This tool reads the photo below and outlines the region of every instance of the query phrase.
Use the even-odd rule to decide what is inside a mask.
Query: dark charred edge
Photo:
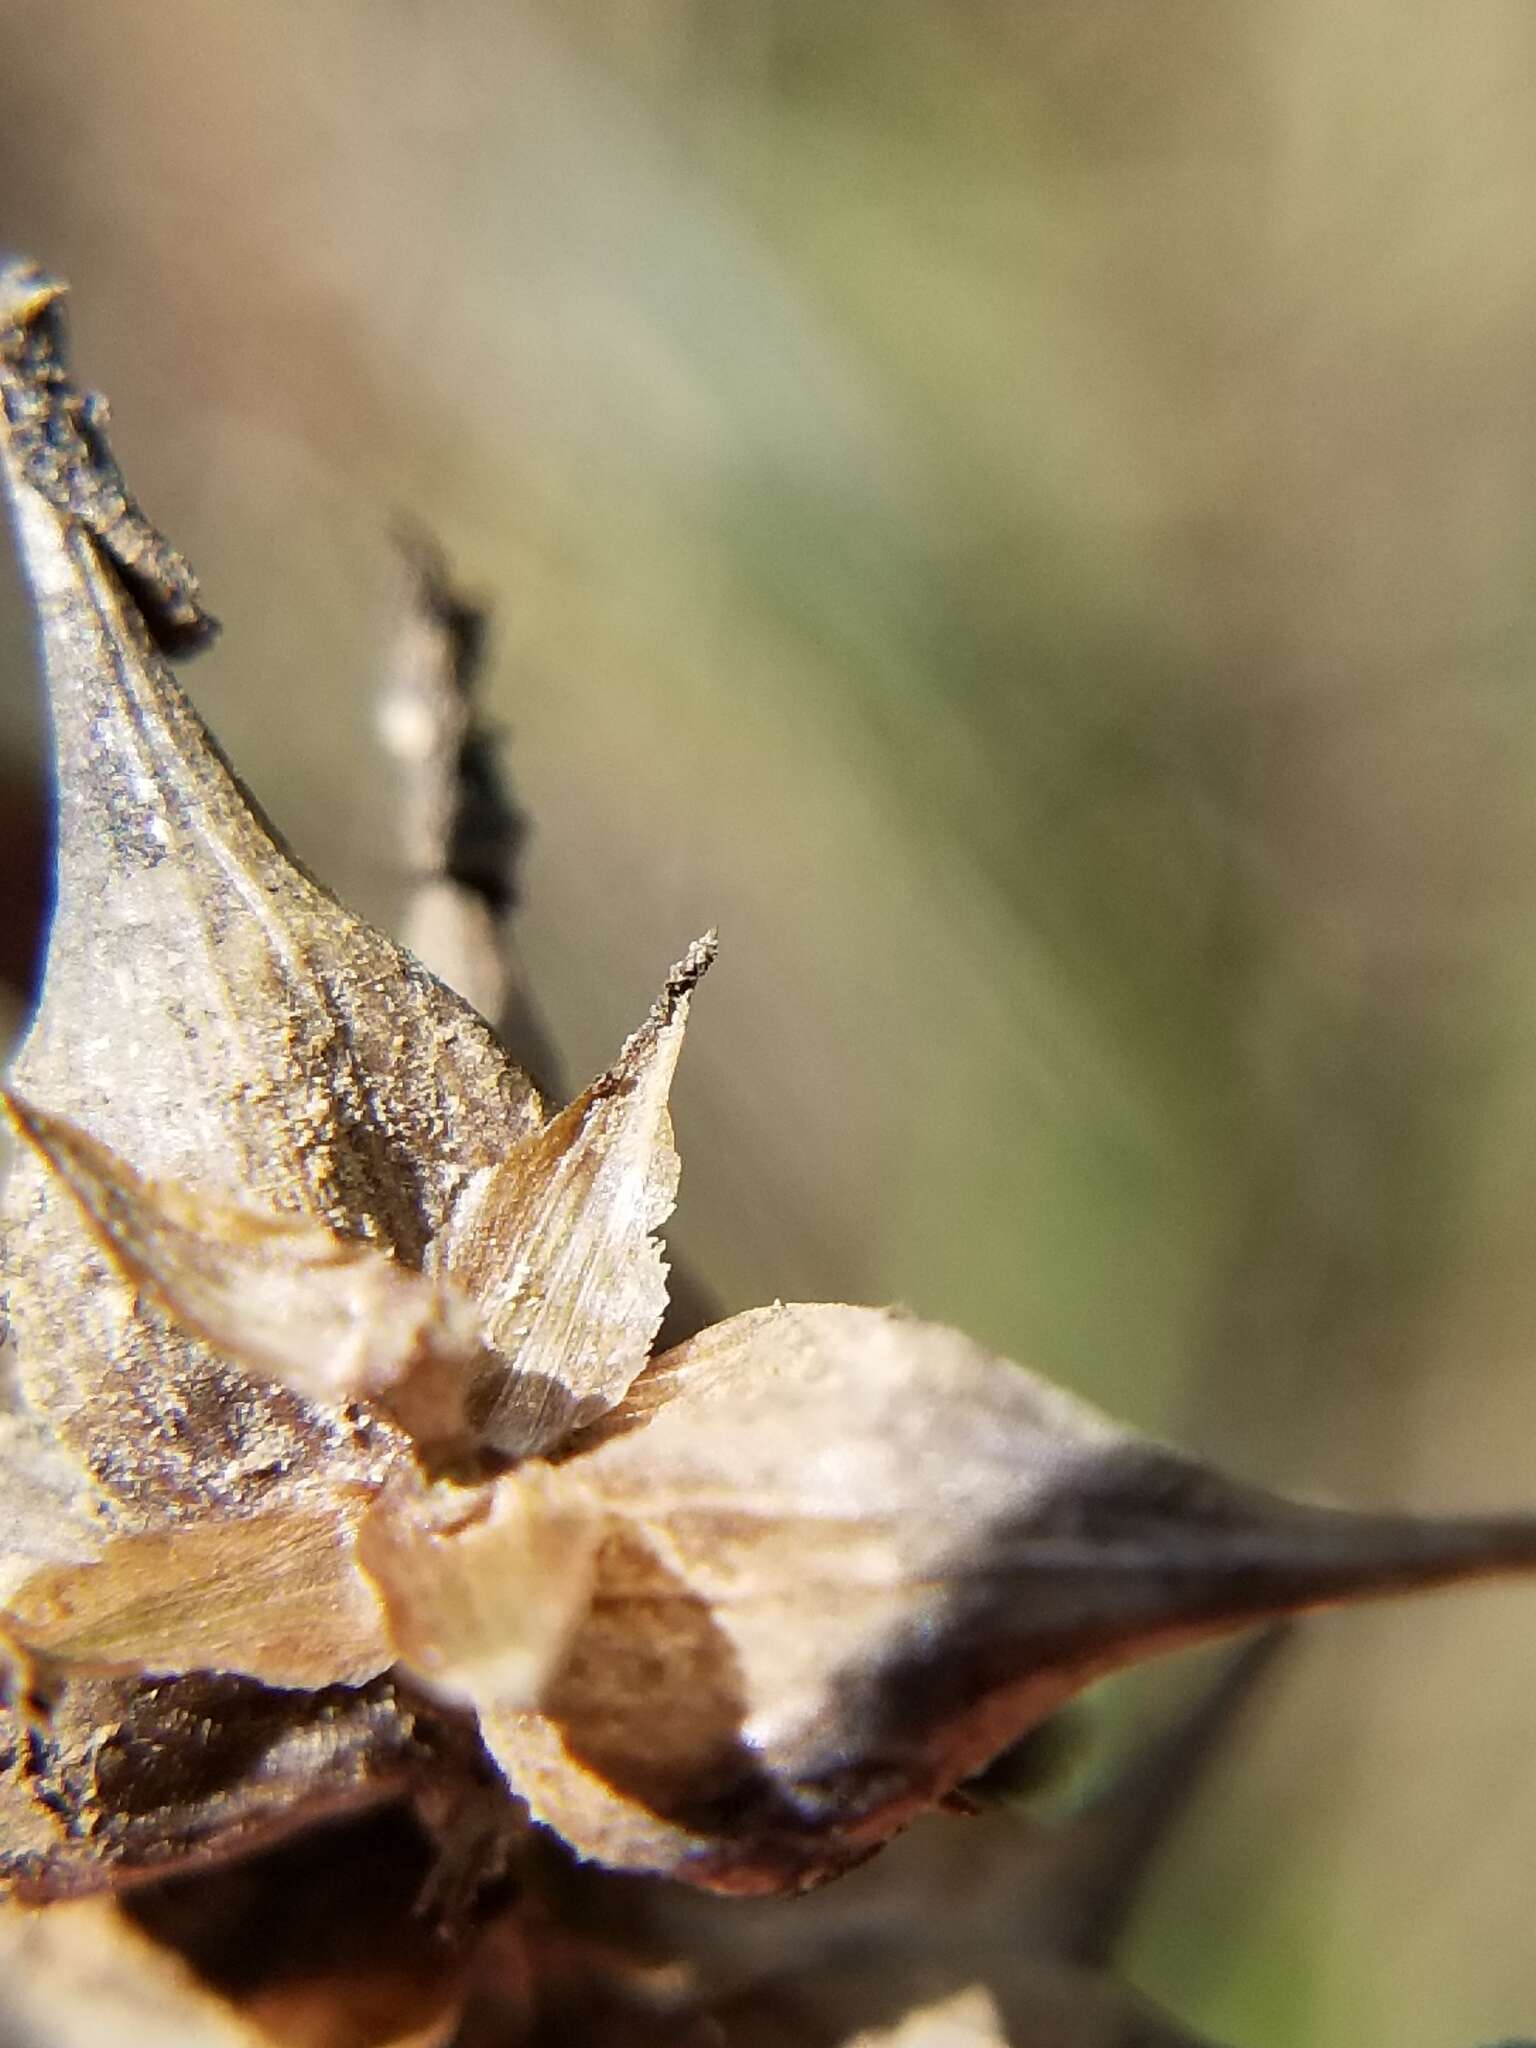
[[[185,659],[207,649],[220,634],[220,622],[203,606],[199,582],[189,563],[148,518],[125,480],[107,439],[108,406],[100,394],[81,390],[71,377],[64,305],[69,286],[29,258],[0,255],[0,345],[10,376],[5,408],[7,430],[17,437],[16,460],[23,481],[91,536],[94,547],[124,591],[155,648],[168,659]],[[18,391],[32,396],[14,405]]]
[[[651,1014],[656,1023],[663,1026],[673,1021],[680,1005],[697,987],[716,959],[719,946],[718,931],[712,928],[692,943],[681,961],[675,964],[669,972],[662,993]]]
[[[106,565],[123,588],[158,652],[169,661],[189,660],[211,648],[223,631],[221,621],[203,607],[195,579],[190,579],[182,594],[175,601],[167,601],[162,585],[101,545],[101,552]]]
[[[661,1032],[677,1020],[680,1010],[712,965],[718,949],[718,935],[712,930],[692,943],[682,960],[673,966],[644,1023],[626,1040],[613,1067],[597,1078],[571,1108],[588,1107],[627,1092],[634,1083],[636,1061],[651,1049]]]

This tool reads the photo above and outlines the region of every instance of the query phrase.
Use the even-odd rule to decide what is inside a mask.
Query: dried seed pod
[[[1171,1646],[1305,1607],[1536,1565],[1536,1520],[1358,1516],[1291,1505],[1133,1436],[953,1332],[873,1309],[777,1306],[723,1323],[647,1365],[666,1294],[658,1231],[677,1181],[666,1100],[705,946],[693,950],[611,1072],[554,1119],[480,1017],[306,876],[276,841],[172,679],[159,651],[189,593],[169,555],[103,508],[115,478],[98,408],[76,400],[63,370],[53,282],[12,267],[0,296],[1,451],[53,709],[60,804],[58,902],[42,1004],[12,1073],[28,1146],[0,1201],[0,1251],[14,1364],[0,1391],[5,1697],[0,1703],[0,1877],[30,1899],[56,1897],[241,1852],[325,1816],[407,1792],[435,1813],[524,1802],[584,1857],[730,1891],[803,1888],[854,1864],[1099,1673]],[[989,2038],[975,1987],[949,1986],[899,2024]],[[91,492],[38,467],[35,430],[55,418]]]
[[[1453,1519],[1361,1515],[1288,1503],[1145,1440],[952,1331],[895,1313],[843,1306],[778,1306],[731,1319],[655,1362],[611,1415],[571,1448],[558,1477],[609,1521],[591,1605],[535,1715],[482,1717],[489,1748],[532,1809],[586,1855],[614,1867],[655,1870],[728,1891],[773,1890],[818,1882],[855,1862],[1097,1676],[1158,1652],[1316,1606],[1536,1566],[1536,1520],[1523,1516]]]

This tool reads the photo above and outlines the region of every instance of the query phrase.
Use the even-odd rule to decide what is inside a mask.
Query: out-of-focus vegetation
[[[196,697],[304,858],[358,905],[387,918],[399,894],[388,789],[369,729],[401,511],[427,522],[499,618],[493,697],[535,825],[523,943],[574,1077],[604,1064],[688,936],[718,921],[726,950],[697,1010],[677,1114],[687,1170],[675,1239],[732,1308],[777,1295],[907,1301],[1262,1479],[1372,1502],[1518,1504],[1536,1497],[1536,971],[1536,15],[1515,0],[1466,7],[749,0],[271,0],[263,7],[10,0],[0,70],[0,234],[73,280],[77,366],[113,396],[116,446],[149,509],[196,560],[227,639],[191,676]],[[1214,2032],[1263,2048],[1357,2039],[1446,2048],[1531,2028],[1536,1651],[1528,1591],[1322,1623],[1277,1707],[1168,1870],[1133,1964],[1142,1986]],[[27,640],[13,604],[0,653],[0,751],[23,771],[39,745]]]

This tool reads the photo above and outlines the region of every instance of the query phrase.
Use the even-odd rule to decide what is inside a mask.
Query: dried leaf
[[[514,1787],[581,1852],[614,1867],[656,1870],[726,1890],[759,1890],[816,1882],[856,1861],[1094,1677],[1152,1653],[1311,1606],[1536,1565],[1536,1521],[1523,1517],[1453,1520],[1357,1515],[1289,1504],[1139,1439],[953,1332],[891,1313],[843,1307],[775,1308],[735,1317],[660,1360],[558,1471],[610,1516],[591,1607],[537,1715],[490,1719],[486,1738]]]
[[[679,1175],[666,1105],[693,990],[715,954],[712,934],[696,943],[671,974],[647,1021],[622,1049],[617,1065],[541,1131],[465,1185],[433,1250],[433,1261],[479,1302],[488,1339],[501,1361],[483,1387],[475,1423],[482,1440],[507,1456],[545,1451],[619,1400],[645,1363],[666,1305],[666,1265],[653,1233],[671,1211]]]
[[[369,1245],[344,1241],[322,1223],[249,1209],[166,1181],[149,1182],[79,1128],[0,1092],[13,1124],[72,1194],[99,1240],[130,1284],[158,1301],[182,1327],[258,1374],[318,1403],[375,1400],[430,1453],[462,1448],[466,1431],[465,1398],[481,1350],[475,1306],[450,1285],[412,1271]]]
[[[27,1651],[78,1671],[166,1674],[221,1670],[255,1677],[274,1687],[307,1688],[362,1684],[396,1659],[380,1605],[355,1562],[354,1548],[362,1501],[349,1513],[281,1512],[176,1531],[145,1531],[115,1538],[96,1562],[40,1568],[7,1595],[6,1623]]]

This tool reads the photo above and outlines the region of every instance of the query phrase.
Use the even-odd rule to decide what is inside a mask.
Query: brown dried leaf
[[[582,1853],[615,1867],[657,1870],[726,1890],[761,1890],[813,1883],[856,1861],[1094,1677],[1171,1646],[1326,1603],[1536,1565],[1536,1521],[1522,1517],[1452,1520],[1357,1515],[1289,1504],[1139,1439],[953,1332],[886,1311],[782,1306],[734,1318],[658,1361],[558,1472],[610,1516],[591,1607],[536,1716],[488,1717],[486,1738],[514,1787]]]
[[[362,1502],[345,1512],[281,1512],[169,1531],[147,1531],[114,1538],[97,1561],[37,1569],[6,1597],[6,1624],[27,1651],[75,1671],[167,1674],[220,1670],[255,1677],[272,1686],[311,1689],[365,1683],[395,1660],[395,1651],[380,1605],[355,1560],[355,1543]]]
[[[0,1092],[0,1097],[16,1128],[58,1177],[127,1281],[153,1298],[185,1329],[255,1373],[318,1403],[375,1400],[429,1452],[463,1446],[466,1396],[480,1348],[476,1310],[451,1284],[421,1275],[367,1244],[342,1240],[322,1222],[254,1210],[166,1181],[146,1181],[111,1151],[68,1122]]]
[[[539,1132],[466,1183],[433,1249],[432,1262],[476,1299],[497,1364],[480,1391],[475,1420],[480,1439],[507,1456],[545,1451],[618,1401],[644,1365],[666,1306],[666,1264],[653,1233],[671,1212],[679,1175],[666,1102],[683,1037],[691,992],[714,956],[714,937],[709,934],[674,968],[646,1023],[627,1041],[614,1068]]]

